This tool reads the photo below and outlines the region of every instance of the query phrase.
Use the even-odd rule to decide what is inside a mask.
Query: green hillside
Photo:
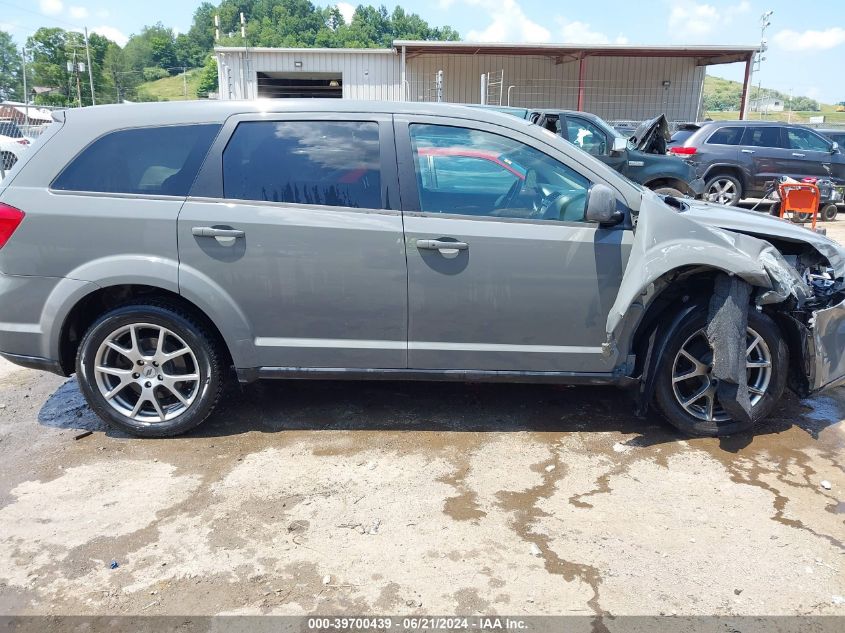
[[[719,120],[729,120],[738,118],[743,85],[739,82],[708,75],[705,77],[703,103],[704,113],[707,118]],[[817,102],[804,96],[794,95],[790,100],[790,95],[772,89],[762,88],[761,95],[779,98],[785,102],[785,112],[765,114],[761,117],[771,120],[790,120],[796,123],[807,123],[810,117],[823,115],[826,123],[845,124],[845,113],[835,111],[835,106]],[[756,86],[751,86],[751,99],[757,98],[758,92]],[[761,115],[750,111],[749,116],[753,119]],[[792,107],[791,115],[789,111],[791,101]]]
[[[137,89],[139,100],[162,101],[194,100],[199,98],[197,92],[200,80],[202,68],[188,70],[186,82],[183,73],[157,80],[140,84]],[[187,84],[187,97],[185,93],[185,84]]]

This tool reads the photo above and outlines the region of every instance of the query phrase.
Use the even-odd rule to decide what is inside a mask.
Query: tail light
[[[25,213],[16,208],[0,203],[0,250],[7,243],[9,239],[21,223],[25,216]]]
[[[30,143],[31,142],[27,139],[23,138],[18,140],[17,143],[23,145],[29,145]]]
[[[668,149],[668,153],[676,155],[682,155],[686,156],[695,154],[698,150],[694,147],[685,147],[681,146],[679,147],[672,147]]]

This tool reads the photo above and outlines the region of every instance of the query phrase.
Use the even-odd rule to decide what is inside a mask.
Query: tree
[[[133,70],[141,74],[144,68],[154,67],[163,68],[173,75],[178,71],[177,66],[176,45],[174,33],[160,22],[150,26],[145,26],[140,33],[132,36],[127,43],[124,49],[126,56],[126,60]]]
[[[103,82],[104,90],[101,90],[100,102],[114,102],[119,103],[126,99],[134,100],[136,87],[140,81],[140,76],[133,70],[127,61],[125,51],[112,41],[108,47],[104,57],[103,68]]]
[[[74,99],[70,98],[71,90],[70,83],[71,77],[67,69],[67,62],[72,60],[73,48],[69,39],[69,33],[60,28],[47,28],[41,27],[28,39],[26,46],[30,53],[32,61],[33,85],[52,88],[53,92],[49,94],[39,95],[35,98],[36,103],[42,103],[50,105],[69,105]],[[74,95],[76,90],[73,86]]]
[[[22,69],[22,60],[10,34],[4,31],[0,31],[0,99],[7,100],[23,100]]]
[[[200,80],[197,90],[198,96],[203,97],[207,97],[210,92],[218,92],[219,87],[218,82],[218,68],[215,56],[210,54],[207,57],[201,73]]]

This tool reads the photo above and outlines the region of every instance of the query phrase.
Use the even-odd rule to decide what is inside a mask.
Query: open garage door
[[[257,93],[259,98],[342,98],[342,75],[338,73],[271,73],[257,72]]]

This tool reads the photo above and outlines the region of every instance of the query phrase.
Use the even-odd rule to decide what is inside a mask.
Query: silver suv
[[[713,435],[743,431],[772,410],[787,383],[801,395],[840,383],[845,375],[845,261],[841,247],[818,234],[776,219],[695,201],[664,197],[642,188],[552,133],[510,116],[457,106],[339,101],[272,101],[101,106],[62,112],[0,185],[0,348],[4,357],[21,365],[76,376],[90,405],[107,423],[141,436],[167,436],[187,431],[210,415],[230,374],[245,382],[263,378],[423,379],[473,381],[521,381],[632,386],[640,413],[653,401],[670,422],[688,434]]]

